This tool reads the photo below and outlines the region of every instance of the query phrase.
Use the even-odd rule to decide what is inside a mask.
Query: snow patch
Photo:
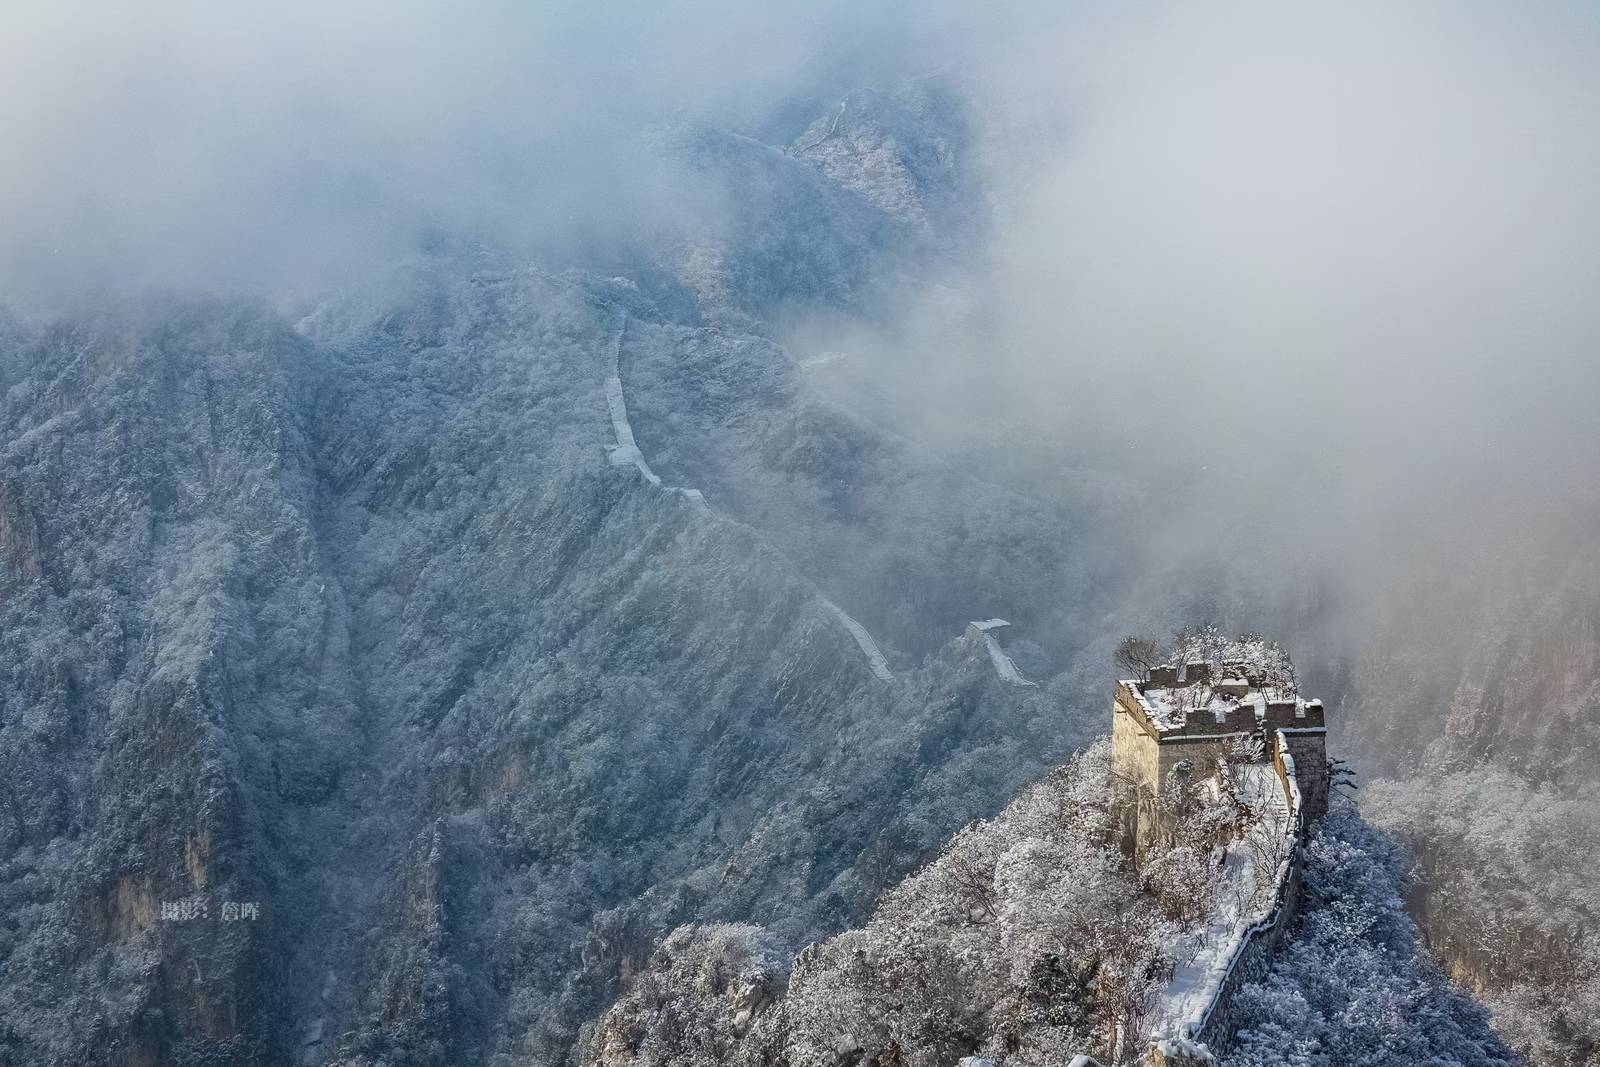
[[[1212,1063],[1215,1059],[1205,1044],[1179,1037],[1175,1038],[1167,1038],[1154,1042],[1154,1047],[1164,1058],[1171,1059],[1181,1057],[1195,1063]]]

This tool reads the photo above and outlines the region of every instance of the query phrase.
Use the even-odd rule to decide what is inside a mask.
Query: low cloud
[[[1437,559],[1479,558],[1489,545],[1571,537],[1574,515],[1596,514],[1600,379],[1600,202],[1594,195],[1600,157],[1600,16],[1589,5],[1546,5],[1535,11],[1477,4],[1342,4],[1313,9],[1249,3],[1203,7],[1163,5],[1037,13],[1031,32],[988,39],[989,54],[971,70],[997,223],[981,254],[933,287],[890,327],[828,343],[870,351],[895,373],[907,418],[965,440],[1004,427],[1010,444],[1115,464],[1157,485],[1182,486],[1184,503],[1153,521],[1175,555],[1246,561],[1268,552],[1382,586],[1431,550]]]
[[[867,62],[889,64],[935,26],[889,14],[885,5],[787,1],[757,5],[705,0],[516,3],[506,0],[445,4],[405,0],[252,0],[230,5],[188,0],[72,0],[12,6],[0,18],[0,128],[9,161],[0,174],[0,284],[13,295],[81,294],[107,285],[230,288],[257,291],[322,284],[409,250],[429,231],[476,236],[515,248],[606,241],[644,214],[668,209],[634,147],[642,125],[679,116],[736,126],[760,123],[783,101]]]
[[[436,231],[527,250],[605,245],[679,208],[672,190],[636,148],[641,127],[685,116],[761,134],[821,113],[850,85],[944,69],[970,94],[989,211],[968,257],[828,346],[871,354],[903,418],[960,443],[1000,426],[1040,470],[1053,455],[1127,469],[1157,485],[1187,485],[1190,511],[1173,513],[1174,552],[1222,554],[1244,524],[1279,547],[1300,542],[1357,573],[1388,565],[1407,535],[1464,529],[1545,529],[1595,504],[1600,270],[1600,14],[1576,2],[1518,10],[1490,4],[1189,5],[929,4],[703,0],[460,4],[84,0],[10,7],[0,27],[0,285],[13,301],[150,285],[274,292],[333,284],[406,254]]]

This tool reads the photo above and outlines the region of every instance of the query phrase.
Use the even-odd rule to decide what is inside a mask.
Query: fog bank
[[[1268,565],[1264,585],[1317,571],[1357,600],[1391,601],[1398,586],[1453,570],[1468,584],[1503,580],[1509,550],[1559,556],[1592,535],[1600,426],[1591,409],[1600,391],[1600,304],[1591,297],[1600,279],[1600,113],[1600,14],[1581,4],[1518,11],[1486,5],[1341,5],[1310,9],[1246,3],[1199,9],[1160,5],[1103,13],[1070,11],[1006,43],[971,72],[998,223],[981,259],[943,277],[887,327],[827,341],[889,365],[905,418],[963,448],[984,439],[1070,461],[1090,454],[1176,492],[1152,497],[1158,555],[1239,569]]]
[[[1467,555],[1531,532],[1580,537],[1594,503],[1599,269],[1600,17],[1590,5],[1360,4],[1291,10],[1272,4],[1092,6],[936,3],[911,12],[887,3],[470,3],[100,3],[11,6],[0,31],[0,128],[12,165],[0,171],[0,284],[11,303],[151,285],[275,293],[349,284],[443,235],[559,265],[602,261],[645,228],[707,205],[642,146],[641,131],[658,122],[701,121],[782,144],[855,87],[941,71],[969,97],[977,143],[963,147],[985,179],[988,226],[958,263],[934,262],[871,322],[798,331],[796,342],[863,353],[900,419],[954,449],[995,437],[1047,472],[1053,460],[1120,469],[1184,495],[1184,507],[1153,527],[1171,556],[1285,551],[1351,577],[1407,568],[1453,537]]]

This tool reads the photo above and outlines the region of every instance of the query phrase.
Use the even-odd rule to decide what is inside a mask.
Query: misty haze
[[[1127,4],[842,1],[10,0],[0,30],[0,1067],[232,1067],[1600,1067],[1600,9],[1584,3]]]

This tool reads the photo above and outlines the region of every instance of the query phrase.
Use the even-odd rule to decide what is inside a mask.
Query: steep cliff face
[[[1593,781],[1600,750],[1600,546],[1589,544],[1567,559],[1556,574],[1542,582],[1532,582],[1500,606],[1470,650],[1450,708],[1441,755],[1454,766],[1463,767],[1491,757],[1531,782],[1569,788]]]
[[[318,559],[303,367],[308,346],[268,315],[191,305],[58,329],[9,354],[4,462],[13,505],[34,515],[29,566],[13,564],[0,577],[6,667],[3,760],[11,827],[4,864],[10,923],[6,932],[8,1041],[42,1061],[116,1059],[150,1063],[205,1047],[248,1058],[274,1047],[269,1021],[281,996],[262,977],[273,969],[284,944],[243,923],[220,923],[223,901],[261,901],[283,882],[275,843],[303,830],[297,806],[276,826],[263,821],[262,791],[272,785],[266,752],[304,753],[289,773],[302,783],[323,781],[322,744],[347,744],[348,719],[321,717],[309,694],[322,683],[323,625],[317,605]]]
[[[1432,663],[1443,721],[1427,715],[1428,702],[1411,705],[1414,716],[1438,731],[1426,755],[1391,769],[1392,776],[1368,789],[1362,808],[1374,821],[1402,837],[1417,852],[1418,880],[1409,898],[1427,943],[1492,1008],[1496,1026],[1535,1064],[1587,1063],[1600,1045],[1593,1021],[1600,1009],[1600,985],[1593,979],[1600,956],[1600,905],[1591,868],[1600,809],[1591,794],[1600,741],[1600,561],[1591,544],[1576,551],[1523,554],[1512,576],[1456,629],[1463,636],[1454,652]],[[1381,675],[1375,675],[1357,697],[1386,692]]]
[[[1058,531],[1061,511],[918,455],[814,391],[790,354],[753,328],[781,294],[827,303],[852,290],[873,261],[833,256],[794,226],[891,259],[906,225],[839,178],[769,147],[731,142],[697,159],[724,179],[753,167],[786,192],[765,252],[735,230],[711,236],[731,249],[723,306],[708,304],[663,240],[631,265],[632,280],[528,269],[445,252],[360,295],[336,295],[289,318],[257,305],[171,299],[4,333],[0,458],[0,823],[0,1059],[42,1063],[555,1063],[661,932],[687,920],[755,920],[795,944],[850,919],[956,825],[991,810],[1044,761],[1064,756],[1092,727],[1061,719],[1079,615],[1035,615],[1064,638],[1040,690],[1007,686],[961,628],[1024,589],[1036,607],[1071,573],[1078,548],[1057,535],[1033,576],[993,578],[961,524],[1003,505],[1024,525]],[[707,507],[611,464],[605,378],[620,371],[641,448],[669,484],[702,489]],[[858,618],[885,649],[895,681],[882,682],[832,604]],[[818,284],[771,277],[769,260],[799,241]],[[968,502],[950,516],[926,503],[929,492]]]

